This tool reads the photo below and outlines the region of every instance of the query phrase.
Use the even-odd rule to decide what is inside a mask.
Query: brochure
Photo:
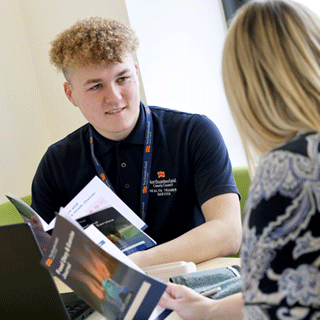
[[[98,177],[96,175],[64,208],[69,216],[76,220],[93,213],[104,208],[113,207],[135,226],[144,231],[147,227],[144,221],[140,218]],[[42,219],[40,215],[22,200],[10,193],[8,193],[7,197],[15,206],[22,216],[29,218],[33,216],[37,218],[46,232],[54,228],[55,218],[48,224]]]
[[[131,260],[104,236],[104,247],[100,246],[90,239],[86,233],[96,227],[92,225],[89,231],[85,231],[77,222],[70,218],[60,209],[48,248],[40,263],[65,283],[76,293],[96,310],[109,320],[161,319],[168,314],[166,309],[150,318],[156,307],[158,302],[166,288],[166,284],[145,274],[137,267],[133,267],[133,262],[126,264],[125,259]]]
[[[143,230],[147,228],[147,226],[144,221],[125,204],[97,175],[69,202],[69,204],[65,206],[65,210],[69,216],[76,220],[104,208],[113,207],[119,212],[128,220],[139,229]]]
[[[85,231],[86,235],[94,242],[99,246],[105,251],[114,256],[120,261],[124,263],[128,266],[140,272],[145,273],[144,269],[139,268],[136,264],[123,253],[108,241],[104,235],[93,225],[90,225]],[[158,305],[157,305],[148,320],[161,320],[166,318],[173,310],[166,309]],[[155,275],[150,275],[153,277]],[[154,267],[157,269],[157,266]],[[159,279],[163,281],[165,280]],[[155,277],[158,279],[160,278]],[[164,281],[167,282],[169,281]]]
[[[32,227],[37,240],[42,251],[45,252],[48,246],[51,236],[45,231],[48,230],[48,224],[29,206],[23,201],[12,194],[9,193],[6,197],[8,198],[10,202],[14,205],[22,217],[24,221],[30,223]]]
[[[10,202],[14,205],[23,218],[26,219],[32,220],[32,219],[36,220],[39,225],[46,231],[49,230],[49,225],[42,219],[40,215],[38,215],[36,211],[32,209],[29,205],[11,193],[8,193],[6,196]]]
[[[147,226],[144,221],[137,216],[119,197],[96,176],[66,205],[65,211],[69,217],[78,221],[85,229],[89,224],[94,224],[121,250],[128,255],[148,248],[156,245],[156,242],[145,233],[143,231]],[[7,197],[14,205],[24,219],[32,224],[36,233],[38,241],[42,249],[45,250],[50,239],[50,235],[45,233],[54,228],[56,217],[48,224],[29,206],[23,201],[12,194],[8,193]]]
[[[153,246],[157,243],[141,230],[135,226],[115,209],[112,207],[110,207],[96,212],[84,217],[77,220],[81,226],[85,229],[93,224],[98,229],[117,247],[123,252],[127,255],[129,255],[135,252],[143,250]]]

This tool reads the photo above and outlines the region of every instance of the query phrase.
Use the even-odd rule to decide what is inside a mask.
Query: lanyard
[[[145,137],[143,157],[142,171],[141,188],[140,209],[141,219],[145,220],[148,201],[149,193],[149,188],[151,168],[152,157],[153,137],[153,125],[151,112],[149,108],[145,105],[146,123]],[[96,157],[94,151],[94,141],[92,131],[89,125],[90,146],[92,159],[97,173],[102,181],[115,193],[116,193],[100,163]]]

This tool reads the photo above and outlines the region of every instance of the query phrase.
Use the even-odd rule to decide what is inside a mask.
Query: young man
[[[64,206],[96,175],[100,176],[129,207],[145,221],[148,226],[146,232],[159,244],[155,247],[130,256],[140,267],[181,260],[199,262],[218,256],[233,254],[238,251],[241,240],[241,223],[238,191],[233,178],[231,165],[225,145],[217,128],[207,117],[156,107],[148,107],[140,102],[138,68],[133,56],[139,42],[131,29],[116,20],[97,18],[91,18],[80,21],[62,33],[53,41],[50,56],[51,62],[64,74],[67,81],[64,85],[65,93],[72,104],[80,109],[88,123],[49,148],[40,163],[32,184],[33,208],[48,222],[53,219],[55,211]]]

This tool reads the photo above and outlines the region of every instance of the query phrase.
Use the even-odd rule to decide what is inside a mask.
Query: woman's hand
[[[162,307],[176,311],[180,317],[186,320],[241,320],[242,318],[243,301],[242,297],[242,293],[237,293],[221,299],[215,300],[207,298],[197,293],[193,290],[185,286],[169,283],[165,293],[160,300],[159,303]]]
[[[212,314],[211,310],[213,306],[216,301],[205,297],[197,293],[193,290],[185,286],[169,283],[165,293],[160,300],[159,303],[162,307],[176,311],[180,317],[186,320],[194,320],[199,319],[203,320],[208,319],[212,319]]]

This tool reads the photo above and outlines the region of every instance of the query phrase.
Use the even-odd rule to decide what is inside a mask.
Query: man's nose
[[[115,103],[122,99],[121,91],[119,87],[115,85],[111,84],[107,86],[105,92],[105,100],[106,102],[114,104]]]

